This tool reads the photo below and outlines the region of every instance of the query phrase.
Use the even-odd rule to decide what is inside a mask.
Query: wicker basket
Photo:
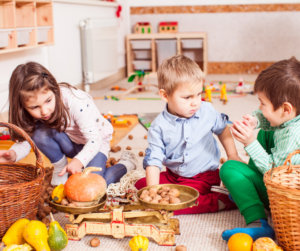
[[[12,224],[19,219],[26,218],[31,220],[36,218],[36,214],[37,212],[39,199],[41,194],[42,184],[45,174],[45,169],[44,169],[40,153],[31,138],[21,129],[11,124],[0,122],[0,127],[7,127],[13,130],[17,133],[25,138],[29,142],[35,153],[37,159],[36,162],[36,166],[32,165],[13,162],[4,162],[0,163],[0,240]]]
[[[300,149],[293,152],[294,153],[289,154],[283,166],[278,167],[274,169],[270,169],[264,176],[264,181],[267,188],[267,191],[270,203],[271,213],[277,240],[278,240],[278,245],[282,247],[286,251],[296,251],[300,250],[300,165],[291,165],[291,158],[296,154],[300,153]]]

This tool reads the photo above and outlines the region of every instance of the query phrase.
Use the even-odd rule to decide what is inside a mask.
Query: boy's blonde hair
[[[159,67],[157,72],[158,78],[158,85],[159,89],[164,89],[168,95],[172,95],[178,86],[182,84],[202,84],[202,72],[200,68],[194,61],[187,57],[183,55],[176,55],[165,59]]]

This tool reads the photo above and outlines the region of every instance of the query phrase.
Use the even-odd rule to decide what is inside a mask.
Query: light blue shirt
[[[180,118],[171,114],[167,110],[167,105],[163,112],[158,115],[151,125],[148,132],[148,141],[149,145],[147,149],[143,164],[144,170],[148,166],[156,166],[162,169],[162,165],[166,166],[174,173],[184,177],[192,177],[200,173],[216,170],[219,166],[219,162],[221,153],[216,140],[213,136],[213,133],[217,135],[223,132],[227,124],[228,116],[215,110],[209,102],[202,102],[198,111],[191,118]]]

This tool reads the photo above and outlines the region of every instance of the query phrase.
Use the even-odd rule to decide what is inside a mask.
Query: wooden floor
[[[114,129],[113,138],[110,143],[111,146],[116,146],[124,136],[128,134],[139,122],[138,117],[135,115],[123,115],[119,117],[121,118],[130,121],[130,126],[121,127],[116,125],[113,125]],[[23,159],[18,162],[23,163],[27,163],[35,165],[36,161],[36,158],[34,153],[31,149],[31,152]],[[14,143],[13,141],[9,140],[0,140],[0,150],[8,150]],[[51,162],[50,161],[46,156],[41,153],[44,166],[44,167],[51,166]],[[68,158],[69,163],[70,162],[71,158]]]

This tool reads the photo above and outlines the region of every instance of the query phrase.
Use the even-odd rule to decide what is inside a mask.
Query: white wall
[[[73,4],[53,2],[54,29],[55,45],[36,49],[32,49],[24,51],[5,54],[0,54],[0,114],[2,108],[7,101],[8,97],[8,85],[11,74],[18,65],[30,61],[35,61],[47,67],[51,73],[55,76],[58,82],[67,82],[73,85],[81,84],[82,80],[81,55],[80,40],[79,21],[88,18],[109,18],[116,17],[116,8],[91,5],[77,4]],[[118,63],[118,67],[121,68],[125,66],[125,36],[129,30],[129,8],[126,0],[120,0],[123,10],[119,19],[118,42],[118,50],[119,56]],[[8,106],[3,110],[4,111],[8,110]]]
[[[237,5],[252,4],[278,4],[295,3],[299,3],[299,0],[200,0],[146,0],[129,0],[129,4],[131,7],[154,6],[182,6],[203,5],[234,5],[239,4]]]
[[[153,32],[156,33],[159,22],[166,21],[178,21],[179,28],[179,32],[207,32],[208,40],[207,46],[208,50],[208,62],[272,62],[289,58],[293,56],[300,60],[300,17],[299,12],[246,12],[244,13],[207,13],[185,14],[158,14],[136,15],[131,15],[131,27],[137,22],[150,22],[153,28]]]

